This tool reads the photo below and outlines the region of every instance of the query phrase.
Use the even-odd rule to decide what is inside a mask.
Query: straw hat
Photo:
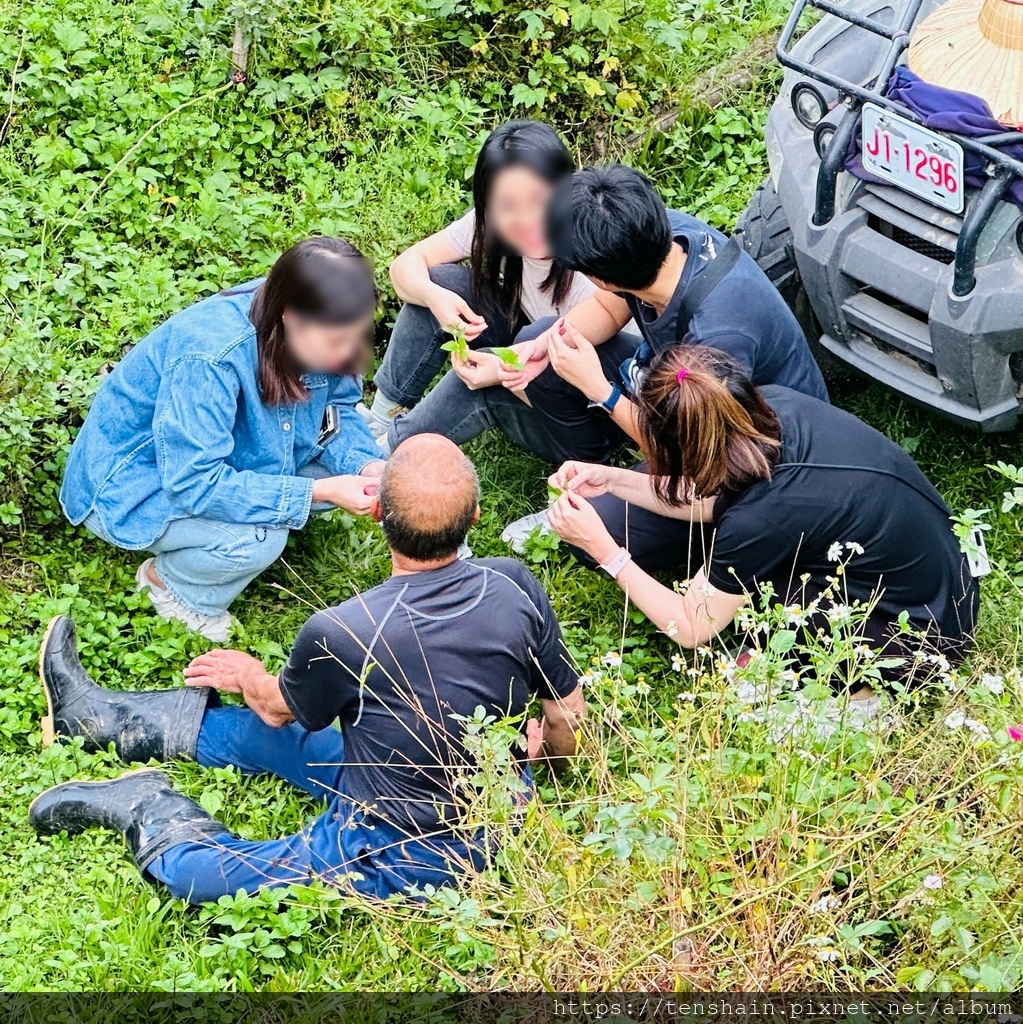
[[[922,22],[916,31],[909,50],[908,61],[910,69],[922,79],[932,84],[978,96],[987,102],[997,120],[1009,125],[1023,124],[1023,0],[949,0]]]

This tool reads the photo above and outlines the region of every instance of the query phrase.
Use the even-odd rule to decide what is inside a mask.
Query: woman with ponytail
[[[868,611],[866,624],[856,628],[873,647],[897,647],[903,621],[951,660],[962,660],[975,625],[979,589],[951,528],[949,509],[906,451],[852,415],[816,399],[777,385],[756,388],[728,355],[703,345],[672,348],[654,359],[637,395],[637,417],[647,463],[637,471],[569,462],[550,478],[563,492],[549,513],[555,531],[614,577],[632,600],[655,624],[688,648],[704,644],[731,622],[740,608],[768,587],[780,602],[824,615],[835,607],[860,606]],[[658,582],[648,571],[684,568],[691,582],[681,593]]]

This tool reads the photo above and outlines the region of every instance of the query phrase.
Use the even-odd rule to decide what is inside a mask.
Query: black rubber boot
[[[58,737],[84,737],[86,751],[104,750],[113,742],[120,757],[127,762],[168,761],[195,757],[196,742],[205,709],[220,702],[215,691],[207,687],[145,692],[116,692],[102,688],[90,678],[78,659],[74,624],[69,617],[61,615],[51,620],[44,637],[40,654],[40,675],[48,706],[48,713],[42,722],[43,745],[48,746]]]
[[[173,790],[169,777],[157,769],[141,769],[107,781],[72,781],[55,786],[43,792],[30,805],[29,820],[38,833],[50,835],[66,832],[72,836],[95,826],[122,832],[138,867],[144,872],[153,860],[170,848],[185,842],[206,841],[227,831],[224,825],[207,814],[198,804]]]

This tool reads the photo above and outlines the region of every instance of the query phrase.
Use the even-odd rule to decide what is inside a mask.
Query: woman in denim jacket
[[[316,237],[297,244],[278,259],[266,278],[214,295],[174,315],[135,346],[103,382],[68,458],[60,500],[68,519],[118,547],[155,553],[140,565],[135,578],[162,617],[181,620],[211,640],[226,641],[230,628],[229,605],[247,584],[280,556],[290,530],[303,528],[311,512],[340,507],[358,515],[368,512],[383,465],[383,455],[356,407],[362,394],[359,371],[369,352],[367,343],[377,299],[371,269],[360,251],[340,238]]]

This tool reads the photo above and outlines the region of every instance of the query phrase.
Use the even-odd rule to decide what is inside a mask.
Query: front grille
[[[955,261],[955,252],[944,247],[914,235],[908,231],[893,225],[891,239],[903,246],[919,253],[930,259],[949,265]]]
[[[871,213],[868,217],[868,226],[874,231],[904,247],[923,255],[927,258],[946,265],[953,264],[956,251],[923,238],[902,227],[885,221],[875,214]]]

